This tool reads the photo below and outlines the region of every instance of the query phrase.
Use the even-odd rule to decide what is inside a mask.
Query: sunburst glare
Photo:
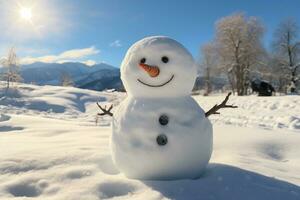
[[[21,7],[19,11],[20,16],[23,20],[30,21],[31,21],[32,17],[32,12],[31,8],[23,7]]]

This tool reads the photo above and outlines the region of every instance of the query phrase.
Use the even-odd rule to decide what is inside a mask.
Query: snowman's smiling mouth
[[[140,80],[141,79],[137,79],[138,81],[138,82],[142,83],[142,84],[147,86],[150,87],[161,87],[167,84],[173,80],[174,77],[174,73],[169,80],[161,84],[152,84],[146,83]]]

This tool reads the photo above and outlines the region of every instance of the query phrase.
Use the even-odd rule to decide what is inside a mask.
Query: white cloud
[[[117,40],[113,41],[111,44],[110,42],[110,47],[121,47],[122,45],[120,41],[121,40]]]
[[[81,58],[86,56],[98,54],[100,51],[93,46],[92,47],[81,49],[74,49],[66,51],[60,54],[59,56],[65,59],[76,59]]]
[[[21,58],[20,60],[21,64],[30,64],[36,62],[55,63],[61,63],[67,60],[70,61],[75,61],[82,58],[92,55],[98,54],[101,51],[92,46],[91,47],[80,49],[73,49],[66,51],[63,52],[57,55],[48,55],[37,57],[29,57],[31,56]]]

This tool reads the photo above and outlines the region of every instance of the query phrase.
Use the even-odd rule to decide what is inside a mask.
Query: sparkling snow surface
[[[111,160],[109,145],[109,137],[111,130],[109,117],[99,118],[97,127],[95,123],[95,115],[98,110],[95,102],[99,101],[103,105],[112,103],[116,105],[126,96],[122,93],[98,92],[73,88],[67,88],[51,86],[34,86],[25,84],[20,86],[19,92],[14,91],[9,93],[7,97],[0,97],[0,199],[6,200],[17,199],[48,199],[71,200],[118,199],[245,199],[300,199],[300,96],[259,97],[254,96],[242,97],[231,97],[230,102],[239,105],[238,109],[221,109],[221,115],[216,115],[211,117],[214,127],[214,143],[213,154],[205,174],[200,179],[175,181],[140,181],[128,179],[117,171]],[[195,96],[195,100],[206,110],[223,99],[225,95],[207,97]]]

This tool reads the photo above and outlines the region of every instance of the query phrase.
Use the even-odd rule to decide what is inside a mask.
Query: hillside
[[[216,115],[211,117],[214,127],[214,150],[210,163],[205,173],[200,179],[192,180],[166,181],[143,181],[127,179],[114,167],[110,156],[109,139],[111,129],[110,125],[111,117],[99,117],[97,126],[94,119],[98,110],[95,102],[99,102],[103,105],[113,104],[117,106],[127,94],[115,92],[100,92],[70,87],[48,86],[37,86],[26,84],[19,84],[19,91],[11,91],[8,96],[1,96],[0,101],[0,199],[10,200],[24,198],[29,199],[96,199],[222,199],[251,199],[296,200],[300,198],[300,152],[299,148],[300,140],[299,111],[300,100],[298,96],[258,97],[254,96],[242,97],[233,96],[229,101],[238,105],[238,109],[221,110],[221,115]],[[224,95],[207,97],[195,96],[196,101],[206,110],[223,99]]]

